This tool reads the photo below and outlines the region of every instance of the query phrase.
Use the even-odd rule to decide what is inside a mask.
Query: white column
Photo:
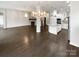
[[[49,20],[49,12],[46,17],[46,25],[48,25],[50,21]]]
[[[41,24],[40,17],[37,17],[36,22],[36,32],[41,32]]]
[[[57,22],[56,17],[52,17],[54,16],[50,17],[50,21],[49,28],[48,29],[49,33],[56,34],[57,36]]]
[[[36,31],[37,33],[41,32],[41,24],[40,15],[37,15],[36,18]],[[40,10],[40,6],[37,6],[36,9],[37,12],[41,11]]]

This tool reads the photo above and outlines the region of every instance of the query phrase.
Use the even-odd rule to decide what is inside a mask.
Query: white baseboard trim
[[[70,42],[69,44],[79,48],[79,45],[73,44],[75,43]]]

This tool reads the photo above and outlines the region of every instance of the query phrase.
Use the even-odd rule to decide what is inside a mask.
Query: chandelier
[[[42,11],[36,11],[38,12],[33,11],[32,14],[32,16],[37,17],[35,16],[42,17],[46,17],[48,13],[44,11],[40,12]]]

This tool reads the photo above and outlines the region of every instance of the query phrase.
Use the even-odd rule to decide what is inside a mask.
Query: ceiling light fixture
[[[28,15],[29,14],[25,13],[25,17],[28,17]]]
[[[68,3],[70,3],[70,1],[65,1]]]
[[[53,16],[56,16],[57,14],[57,10],[54,10],[53,12]]]
[[[32,15],[33,16],[44,17],[46,17],[47,13],[48,12],[42,11],[44,12],[39,11],[35,12],[33,10]]]
[[[70,8],[71,4],[70,1],[67,1],[67,6],[69,6]]]

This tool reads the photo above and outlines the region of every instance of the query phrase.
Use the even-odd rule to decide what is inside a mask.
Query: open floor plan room
[[[76,29],[75,26],[77,25],[73,25],[73,26],[70,24],[74,24],[74,20],[72,19],[76,18],[75,13],[77,9],[75,6],[76,6],[76,3],[79,4],[78,2],[74,2],[60,1],[29,1],[0,1],[0,57],[74,57],[79,56],[79,46],[78,42],[79,42],[76,38],[76,42],[74,38],[75,37],[79,37],[75,35],[71,35],[74,33],[75,34],[74,30],[71,29]],[[76,24],[77,23],[79,21],[75,21]],[[70,7],[72,7],[71,9],[70,11]],[[79,33],[77,32],[76,32],[77,34]],[[73,6],[70,6],[71,5]]]

